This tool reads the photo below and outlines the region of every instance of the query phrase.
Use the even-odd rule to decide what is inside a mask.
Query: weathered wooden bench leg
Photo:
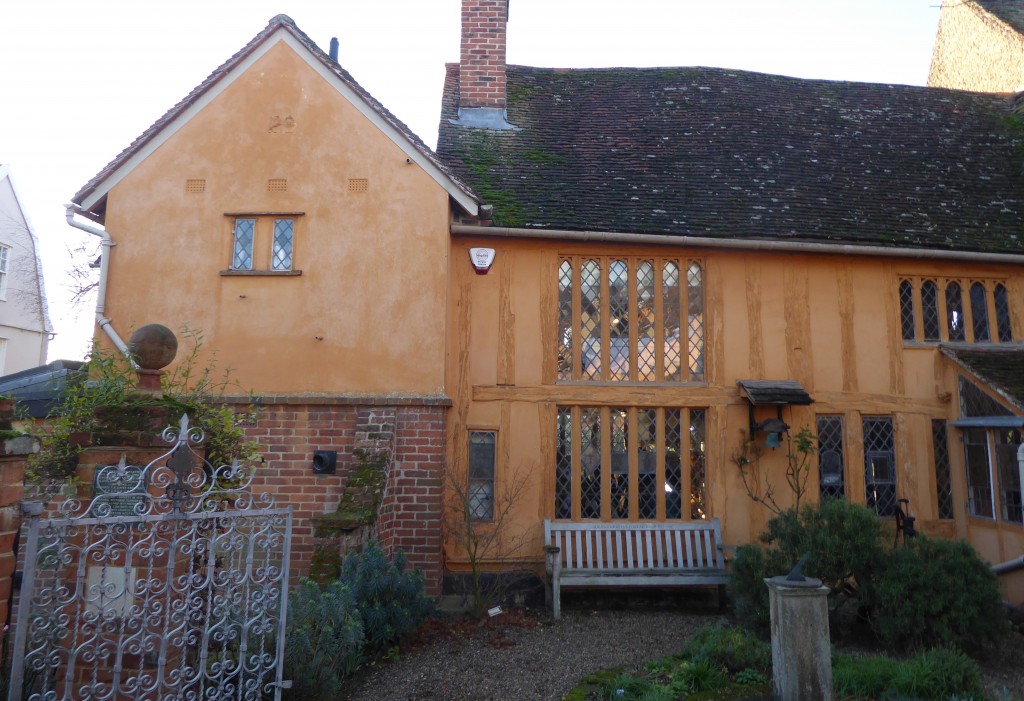
[[[561,565],[560,548],[556,546],[546,545],[545,550],[546,571],[547,577],[545,592],[546,596],[546,605],[551,609],[556,620],[560,618],[560,590],[559,581]]]

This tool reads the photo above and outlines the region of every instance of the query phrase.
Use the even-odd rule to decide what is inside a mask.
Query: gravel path
[[[692,634],[702,627],[717,620],[716,616],[679,612],[599,611],[567,611],[560,621],[543,620],[533,629],[514,626],[499,627],[493,632],[448,639],[414,651],[370,674],[350,697],[350,701],[556,701],[577,685],[581,677],[597,670],[622,665],[636,665],[655,658],[678,653]]]

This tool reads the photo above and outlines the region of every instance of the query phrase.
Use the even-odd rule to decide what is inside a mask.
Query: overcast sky
[[[431,146],[436,140],[444,62],[458,61],[460,0],[245,0],[178,0],[172,4],[132,0],[37,0],[30,2],[5,1],[0,14],[0,163],[8,163],[42,247],[51,316],[58,335],[51,344],[50,359],[83,357],[92,331],[92,305],[75,312],[67,307],[69,251],[89,237],[65,225],[62,204],[136,137],[263,28],[274,14],[286,13],[324,50],[334,35],[341,41],[339,62],[368,90]],[[630,66],[717,66],[813,78],[924,85],[938,20],[937,0],[512,0],[507,50],[509,63],[561,67]]]

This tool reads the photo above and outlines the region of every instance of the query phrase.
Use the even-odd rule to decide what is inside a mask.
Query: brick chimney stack
[[[483,108],[504,110],[506,106],[506,80],[505,73],[507,24],[509,0],[462,0],[462,19],[460,77],[460,108]]]

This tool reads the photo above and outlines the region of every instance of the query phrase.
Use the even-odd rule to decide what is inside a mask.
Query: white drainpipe
[[[111,319],[105,316],[105,302],[110,256],[112,247],[116,245],[105,230],[75,220],[75,213],[82,210],[75,204],[66,204],[66,221],[72,227],[100,237],[102,249],[100,261],[100,276],[98,284],[98,292],[96,308],[96,323],[106,334],[113,343],[125,356],[130,358],[129,349],[113,327]]]

